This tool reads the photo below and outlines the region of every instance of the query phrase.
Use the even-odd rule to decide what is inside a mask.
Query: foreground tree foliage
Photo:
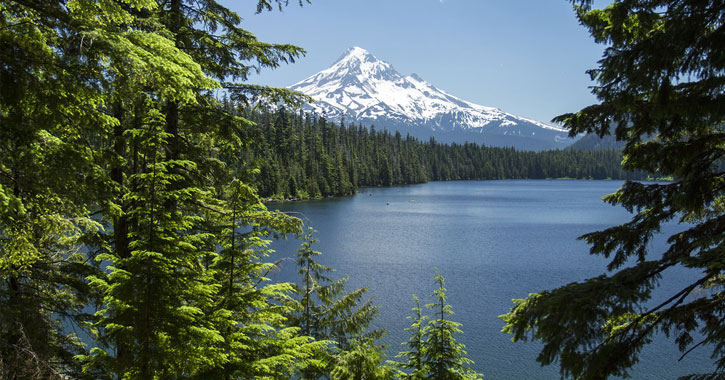
[[[99,224],[91,212],[103,204],[110,186],[96,138],[110,131],[116,121],[102,109],[107,98],[103,88],[108,72],[107,60],[114,52],[132,54],[143,52],[169,58],[162,53],[171,44],[139,31],[120,30],[117,25],[134,19],[129,12],[111,3],[98,4],[72,1],[65,4],[58,2],[1,2],[0,7],[0,55],[2,63],[0,74],[0,204],[0,273],[3,279],[0,291],[0,375],[6,378],[55,378],[80,373],[80,364],[73,356],[84,352],[78,338],[67,328],[91,319],[83,310],[92,294],[85,277],[99,272],[93,262],[96,252],[82,252],[83,245],[103,245]],[[189,79],[198,85],[206,86],[198,68]],[[152,3],[140,1],[128,8],[135,10],[151,7]]]
[[[346,378],[341,373],[357,373],[355,369],[346,367],[349,365],[358,366],[348,361],[359,356],[365,357],[374,352],[376,356],[381,357],[380,348],[373,344],[374,340],[382,336],[382,332],[377,330],[369,331],[369,326],[378,314],[378,307],[372,304],[372,299],[364,299],[367,288],[362,288],[347,292],[345,288],[348,278],[333,280],[329,275],[335,270],[317,262],[316,257],[322,254],[311,247],[316,241],[314,228],[308,227],[303,239],[302,247],[297,251],[296,262],[301,277],[297,291],[297,310],[291,318],[291,324],[299,328],[303,335],[312,337],[321,342],[329,342],[329,345],[319,352],[315,361],[310,361],[301,372],[304,379],[334,378]],[[370,368],[369,364],[359,368]]]
[[[384,355],[382,347],[374,343],[372,339],[368,338],[354,340],[350,349],[342,351],[333,357],[331,376],[331,380],[390,380],[395,379],[396,374],[392,368],[383,363]]]
[[[204,376],[210,372],[227,377],[254,376],[286,377],[292,369],[288,351],[285,358],[274,346],[288,345],[293,355],[301,342],[292,333],[283,331],[283,311],[272,303],[292,289],[287,285],[264,286],[264,266],[259,261],[259,234],[236,238],[235,228],[248,227],[285,233],[300,228],[292,221],[276,220],[261,208],[253,190],[234,181],[231,169],[219,156],[236,152],[249,142],[243,130],[250,123],[227,113],[207,90],[221,85],[233,89],[233,94],[255,90],[221,81],[246,78],[250,61],[271,68],[300,54],[302,50],[293,46],[262,43],[238,25],[242,19],[214,1],[174,1],[162,2],[135,17],[136,25],[170,41],[174,55],[196,71],[186,73],[183,66],[164,62],[164,71],[125,72],[129,67],[126,55],[113,70],[118,72],[111,84],[113,112],[120,120],[109,143],[116,165],[110,171],[117,190],[103,215],[112,215],[113,250],[101,258],[109,263],[109,276],[92,278],[92,284],[102,294],[104,308],[97,313],[101,319],[94,325],[98,339],[115,350],[94,349],[86,367],[115,373],[122,377],[142,378],[190,376]],[[178,78],[178,82],[161,82],[171,88],[138,87],[138,80],[125,84],[124,77],[161,74],[163,79]],[[272,89],[258,88],[258,92],[275,93]],[[187,80],[197,74],[200,83]],[[217,253],[219,244],[226,249]],[[275,357],[284,362],[273,363]]]
[[[570,128],[571,133],[592,132],[601,136],[612,134],[625,143],[624,164],[626,169],[660,173],[674,178],[673,182],[652,184],[626,182],[620,190],[604,199],[635,213],[632,220],[622,225],[582,236],[591,246],[591,252],[611,259],[608,269],[613,273],[530,296],[520,301],[503,318],[514,340],[538,339],[545,345],[537,359],[543,364],[559,363],[562,375],[579,379],[600,379],[625,375],[638,360],[641,349],[660,332],[672,338],[683,355],[710,355],[714,363],[714,372],[690,375],[688,379],[721,379],[725,376],[725,216],[725,172],[722,165],[725,152],[725,3],[718,1],[681,0],[663,1],[617,0],[604,9],[591,9],[591,1],[574,1],[580,22],[588,28],[597,42],[609,44],[599,67],[590,73],[599,84],[592,90],[601,103],[556,118]],[[650,302],[662,276],[679,268],[688,268],[693,281],[671,294],[659,295],[663,302]],[[664,252],[648,252],[650,242],[663,223],[680,221],[684,230],[667,238],[668,246]]]
[[[14,379],[77,378],[237,378],[246,377],[289,378],[318,345],[286,323],[284,301],[293,292],[290,284],[268,284],[265,236],[299,231],[299,220],[265,210],[254,189],[234,178],[239,161],[232,158],[250,141],[245,130],[251,123],[225,111],[210,91],[223,85],[235,98],[260,96],[276,101],[296,101],[289,91],[222,81],[244,80],[252,67],[275,67],[304,53],[296,46],[261,43],[251,33],[239,28],[240,17],[214,1],[141,1],[125,2],[103,1],[12,1],[0,3],[1,72],[0,123],[0,305],[0,377]],[[286,1],[259,1],[260,10]],[[76,332],[96,347],[88,351]],[[236,229],[252,230],[242,235]]]
[[[434,279],[437,286],[432,295],[434,302],[424,306],[434,312],[432,317],[423,315],[419,300],[414,294],[413,297],[416,306],[412,310],[415,314],[407,318],[412,320],[411,327],[406,329],[411,335],[409,340],[403,344],[410,349],[397,354],[397,358],[405,358],[406,362],[397,362],[393,364],[407,372],[400,373],[400,378],[414,380],[440,379],[447,380],[478,380],[482,378],[481,374],[474,371],[469,367],[475,363],[468,358],[463,344],[456,341],[455,335],[463,333],[460,329],[461,324],[450,319],[453,313],[451,305],[447,302],[445,278],[438,272]]]

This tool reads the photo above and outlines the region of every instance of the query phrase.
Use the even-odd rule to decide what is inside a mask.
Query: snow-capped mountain
[[[425,81],[415,74],[404,76],[397,72],[392,65],[377,58],[364,49],[355,47],[349,49],[330,67],[288,88],[313,97],[315,101],[306,108],[337,122],[344,116],[346,123],[361,123],[367,126],[373,124],[378,129],[398,130],[425,139],[431,136],[442,142],[476,142],[491,146],[513,146],[519,149],[539,150],[565,147],[575,141],[567,137],[567,131],[558,127],[513,115],[495,108],[478,105],[453,96]]]

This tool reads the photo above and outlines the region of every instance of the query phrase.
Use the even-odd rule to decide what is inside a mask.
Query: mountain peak
[[[426,134],[436,134],[442,138],[451,139],[457,138],[500,146],[523,146],[519,141],[533,141],[526,146],[536,149],[562,147],[568,133],[557,127],[512,115],[495,108],[475,104],[456,97],[437,88],[417,75],[403,76],[396,71],[391,64],[377,58],[363,48],[355,46],[350,48],[331,66],[289,87],[312,97],[317,101],[306,108],[338,121],[344,114],[346,120],[405,130],[424,139]]]
[[[375,62],[379,60],[368,51],[360,47],[354,46],[349,48],[337,59],[333,65],[337,64],[341,62],[354,62],[355,64],[359,64],[365,62]]]
[[[363,57],[367,56],[372,55],[370,52],[363,48],[356,46],[354,46],[347,49],[346,50],[340,58],[340,59],[344,58],[348,56],[355,57]]]
[[[347,49],[343,55],[329,68],[318,73],[321,77],[330,78],[344,78],[344,82],[348,84],[366,82],[372,78],[396,81],[402,76],[394,69],[392,65],[379,59],[366,50],[360,47],[355,46]]]

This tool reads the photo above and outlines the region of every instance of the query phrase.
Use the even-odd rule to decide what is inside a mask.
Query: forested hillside
[[[432,139],[425,141],[384,130],[380,131],[359,125],[336,124],[306,113],[294,112],[281,108],[276,111],[262,111],[243,115],[257,124],[253,131],[259,143],[246,152],[248,161],[257,163],[260,172],[256,177],[260,196],[277,199],[300,198],[313,198],[353,194],[358,187],[373,186],[385,186],[449,180],[576,178],[581,179],[631,179],[644,177],[642,173],[627,172],[621,167],[622,156],[619,150],[612,149],[585,151],[571,149],[539,152],[519,151],[509,148],[487,147],[472,143],[458,144],[441,144]]]

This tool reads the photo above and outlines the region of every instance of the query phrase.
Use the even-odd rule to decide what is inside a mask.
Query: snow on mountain
[[[397,72],[391,64],[378,59],[360,46],[349,49],[330,67],[288,88],[310,96],[316,100],[305,108],[338,122],[344,114],[345,121],[373,125],[380,129],[397,130],[425,139],[431,136],[443,142],[476,142],[491,146],[513,146],[519,149],[541,150],[566,147],[575,140],[568,138],[567,131],[558,127],[506,113],[496,108],[479,105],[460,99],[437,88],[415,74],[404,76]]]

